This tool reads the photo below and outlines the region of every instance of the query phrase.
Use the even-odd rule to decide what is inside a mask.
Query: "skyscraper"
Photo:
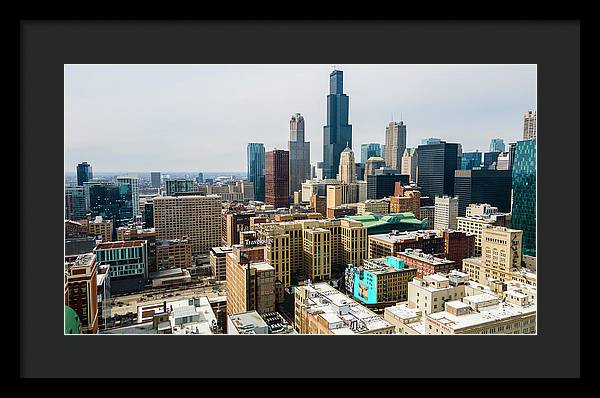
[[[89,210],[92,217],[100,216],[104,219],[113,221],[113,228],[117,228],[121,226],[125,225],[133,219],[133,210],[132,189],[131,185],[127,184],[120,185],[104,181],[98,181],[93,183],[89,182],[85,184],[87,199],[89,206]]]
[[[92,168],[91,165],[86,162],[83,162],[77,165],[77,185],[79,186],[83,186],[83,183],[92,180],[93,176]]]
[[[264,178],[265,194],[265,203],[272,205],[276,208],[289,206],[289,152],[284,150],[275,150],[265,153],[265,174]]]
[[[79,186],[73,187],[65,187],[65,219],[69,220],[73,220],[77,221],[85,218],[86,212],[86,204],[85,197],[84,188]]]
[[[265,201],[265,153],[264,144],[260,143],[249,143],[247,146],[247,168],[248,180],[254,184],[254,199],[258,201]]]
[[[500,154],[500,152],[485,152],[484,155],[483,168],[485,169],[489,169],[497,160]],[[497,167],[491,167],[494,169]]]
[[[121,193],[131,192],[132,209],[133,213],[133,219],[141,215],[140,211],[139,200],[139,181],[138,177],[122,176],[117,178],[117,183],[119,187]],[[125,185],[129,186],[129,188],[124,188]]]
[[[165,190],[167,196],[172,196],[177,193],[192,192],[194,189],[194,181],[190,179],[166,179],[165,182]]]
[[[352,148],[352,126],[348,124],[349,103],[349,99],[347,95],[343,93],[343,72],[340,70],[333,70],[330,75],[330,93],[327,97],[327,124],[324,128],[323,141],[323,178],[335,178],[338,172],[340,156],[341,152],[347,147]]]
[[[357,179],[356,178],[356,167],[353,150],[347,147],[342,152],[340,156],[339,173],[339,178],[343,183],[348,184],[355,183]]]
[[[497,138],[493,138],[491,141],[489,151],[492,152],[504,152],[505,150],[505,145],[503,139]]]
[[[482,152],[476,151],[474,152],[465,152],[462,154],[460,168],[462,170],[470,170],[474,168],[478,168],[481,167],[482,159]]]
[[[293,196],[293,192],[301,190],[301,184],[311,177],[310,150],[310,142],[305,142],[305,126],[304,117],[299,113],[295,113],[290,120],[290,139],[288,143],[289,159],[290,163],[289,168],[289,194]]]
[[[459,216],[465,216],[467,205],[475,203],[486,203],[498,208],[500,212],[506,213],[510,212],[511,195],[511,174],[510,170],[471,169],[473,170],[456,170],[455,175],[455,182],[454,193],[459,199]]]
[[[442,141],[436,144],[422,145],[418,146],[418,184],[421,188],[422,196],[432,197],[445,195],[454,196],[454,182],[455,170],[458,169],[458,156],[459,144]]]
[[[516,144],[512,168],[512,183],[513,193],[511,227],[523,231],[523,255],[536,256],[536,139],[529,140],[519,141]]]
[[[384,159],[386,163],[386,166],[396,170],[400,172],[402,168],[402,157],[406,148],[406,126],[403,121],[397,122],[391,121],[386,128],[385,141],[385,146]]]
[[[524,126],[523,139],[525,140],[537,137],[537,111],[529,111],[524,114]]]
[[[151,184],[152,188],[160,188],[161,184],[161,173],[159,172],[151,172]]]
[[[370,157],[380,157],[382,156],[382,152],[381,145],[377,143],[367,143],[361,145],[361,163],[365,164]]]
[[[418,161],[418,154],[416,148],[406,148],[402,157],[402,166],[400,170],[402,174],[406,174],[410,176],[410,181],[416,183],[417,179]]]

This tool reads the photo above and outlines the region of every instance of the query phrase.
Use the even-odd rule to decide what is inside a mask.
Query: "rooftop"
[[[388,243],[398,243],[400,242],[418,239],[425,239],[432,238],[441,237],[436,230],[419,230],[417,231],[407,231],[403,232],[393,231],[389,233],[382,234],[378,234],[370,235],[368,239],[375,239],[387,242]]]
[[[138,247],[143,245],[147,242],[144,240],[134,240],[130,241],[123,241],[107,242],[103,242],[98,244],[95,249],[96,251],[101,250],[107,250],[121,248]]]

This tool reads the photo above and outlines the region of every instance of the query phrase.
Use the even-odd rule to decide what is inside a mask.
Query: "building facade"
[[[416,183],[418,180],[418,155],[417,148],[406,148],[402,157],[402,161],[401,174],[409,175],[409,179],[411,183]]]
[[[254,184],[254,200],[261,201],[265,201],[265,193],[264,189],[265,181],[265,149],[263,143],[248,143],[247,148],[247,179]]]
[[[99,324],[98,316],[97,287],[97,264],[96,257],[92,252],[75,257],[74,261],[65,262],[65,305],[73,309],[77,314],[81,323],[81,332],[84,333],[94,334],[98,332]]]
[[[83,162],[77,165],[77,185],[82,187],[84,183],[92,180],[93,179],[93,175],[92,166],[86,162]]]
[[[513,189],[511,224],[512,227],[523,231],[523,254],[530,256],[536,256],[536,181],[536,139],[529,139],[531,140],[518,141],[516,145],[514,161],[512,171],[512,191]]]
[[[301,190],[301,184],[308,179],[311,179],[310,148],[310,142],[305,142],[305,126],[304,117],[299,113],[295,113],[290,120],[290,139],[288,143],[289,159],[289,193],[291,196],[295,192]]]
[[[336,178],[339,168],[340,153],[347,147],[352,148],[352,126],[348,123],[349,111],[349,99],[347,95],[343,93],[343,72],[340,70],[335,70],[330,73],[330,91],[327,97],[327,124],[323,129],[323,178]]]
[[[459,212],[459,197],[441,196],[436,196],[435,201],[435,218],[434,229],[438,230],[451,229],[457,229],[457,219]]]
[[[406,147],[406,126],[403,121],[397,122],[391,121],[386,128],[384,158],[386,166],[396,170],[399,172],[402,170],[402,160]]]
[[[188,238],[192,245],[192,253],[194,257],[208,253],[212,247],[220,246],[222,229],[221,200],[218,195],[210,195],[206,196],[172,196],[156,197],[153,202],[154,227],[158,233],[158,238],[162,240]]]
[[[428,145],[420,145],[417,150],[418,152],[418,184],[421,188],[422,195],[432,197],[446,195],[454,196],[454,186],[455,170],[459,169],[458,156],[459,144],[442,142]]]
[[[537,111],[529,111],[524,114],[524,124],[523,139],[526,140],[538,137],[537,136]]]
[[[289,207],[290,200],[289,191],[289,152],[282,150],[273,150],[265,154],[265,203],[273,206],[276,208],[285,207]]]

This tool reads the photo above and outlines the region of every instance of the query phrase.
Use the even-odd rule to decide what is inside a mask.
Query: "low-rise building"
[[[248,334],[252,335],[261,334],[265,335],[270,334],[298,334],[288,322],[284,320],[282,316],[276,312],[264,314],[261,316],[257,311],[249,311],[243,313],[235,314],[228,316],[228,321],[227,334],[238,335],[242,334],[246,335]]]
[[[363,202],[359,202],[357,205],[357,214],[369,213],[384,214],[390,214],[390,198],[385,198],[383,199],[370,199]]]
[[[406,301],[408,298],[408,284],[416,275],[416,269],[412,268],[406,267],[404,262],[395,257],[389,256],[384,258],[364,260],[363,266],[348,265],[345,276],[345,286],[347,293],[366,305],[376,305],[379,307],[392,304],[401,301]]]
[[[156,242],[156,251],[158,271],[176,268],[185,269],[189,268],[193,265],[192,250],[192,245],[189,239],[185,238],[180,239],[160,240]]]
[[[407,249],[420,249],[424,254],[443,255],[445,251],[445,238],[435,230],[420,230],[418,231],[393,231],[388,233],[369,235],[368,238],[369,249],[368,258],[376,258],[395,255],[396,252],[401,252]]]
[[[74,260],[65,262],[64,268],[65,276],[65,305],[73,309],[81,322],[81,333],[87,333],[94,334],[98,332],[98,307],[97,284],[97,262],[96,255],[92,253],[85,253],[87,254],[78,255]]]
[[[421,277],[438,273],[448,273],[452,270],[458,268],[456,262],[442,258],[436,257],[433,255],[424,253],[419,249],[407,249],[402,252],[396,252],[396,256],[405,261],[407,266],[417,269],[417,277],[421,278]]]
[[[368,334],[394,334],[394,326],[383,318],[326,283],[300,285],[294,289],[295,295],[295,329],[301,334],[318,334],[341,335]]]

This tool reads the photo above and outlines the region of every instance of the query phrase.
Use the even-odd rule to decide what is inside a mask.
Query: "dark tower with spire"
[[[352,126],[348,124],[349,104],[349,97],[343,93],[343,71],[335,69],[330,73],[330,93],[327,97],[327,124],[324,128],[323,139],[323,178],[336,178],[339,167],[340,153],[347,147],[352,148]]]

